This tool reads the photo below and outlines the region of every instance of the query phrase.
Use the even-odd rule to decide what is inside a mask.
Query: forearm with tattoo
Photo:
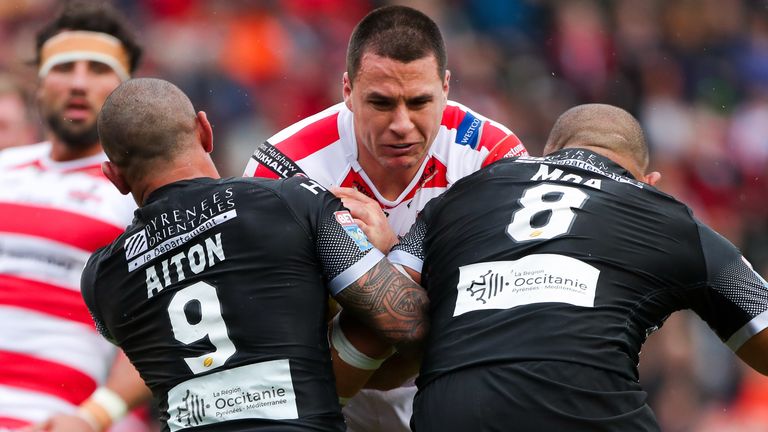
[[[376,331],[388,342],[394,344],[416,342],[424,337],[428,328],[427,319],[428,299],[425,290],[400,272],[390,263],[385,258],[356,281],[338,294],[336,298],[341,305],[352,312],[362,321]]]

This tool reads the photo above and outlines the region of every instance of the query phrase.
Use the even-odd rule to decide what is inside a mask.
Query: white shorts
[[[409,424],[413,409],[413,400],[418,388],[411,382],[405,386],[387,391],[383,391],[368,389],[363,389],[349,401],[342,411],[345,417],[348,432],[411,432]]]

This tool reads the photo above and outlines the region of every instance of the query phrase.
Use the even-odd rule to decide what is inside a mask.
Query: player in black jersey
[[[639,123],[628,113],[616,107],[595,104],[572,108],[559,118],[547,142],[544,158],[525,157],[500,161],[463,180],[428,205],[408,235],[389,253],[390,260],[419,271],[430,300],[431,328],[422,362],[412,422],[415,431],[651,431],[660,430],[638,383],[637,359],[644,340],[674,311],[691,308],[747,363],[765,375],[768,367],[768,286],[730,242],[696,220],[685,205],[652,187],[661,175],[646,172],[649,157]]]
[[[123,194],[131,192],[139,205],[133,223],[114,243],[96,252],[88,262],[82,280],[82,293],[101,333],[122,348],[150,388],[160,408],[164,430],[225,431],[345,431],[336,392],[327,335],[327,296],[330,292],[344,308],[375,329],[390,343],[417,341],[425,332],[426,293],[401,274],[372,246],[339,201],[312,180],[298,177],[279,181],[240,178],[220,179],[210,157],[213,133],[204,113],[195,114],[191,102],[178,88],[160,79],[128,80],[110,95],[99,116],[98,130],[109,160],[103,170]]]

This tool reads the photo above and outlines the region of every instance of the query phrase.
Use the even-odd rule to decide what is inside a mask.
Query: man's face
[[[353,84],[345,73],[344,80],[344,99],[354,116],[354,125],[361,166],[368,171],[377,168],[402,172],[415,172],[421,164],[437,134],[447,100],[449,72],[443,81],[439,75],[435,56],[430,56],[407,63],[402,63],[392,59],[367,53],[362,56],[361,65]]]
[[[89,148],[98,142],[96,119],[107,97],[121,82],[119,76],[108,66],[102,63],[88,60],[79,60],[54,66],[46,76],[41,80],[37,95],[42,116],[55,136],[69,147],[79,149]]]

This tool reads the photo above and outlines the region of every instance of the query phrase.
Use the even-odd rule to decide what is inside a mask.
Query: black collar
[[[544,157],[545,160],[554,162],[556,164],[574,166],[604,175],[610,177],[617,175],[631,179],[636,180],[630,172],[608,158],[588,149],[578,148],[565,148],[552,153]]]

